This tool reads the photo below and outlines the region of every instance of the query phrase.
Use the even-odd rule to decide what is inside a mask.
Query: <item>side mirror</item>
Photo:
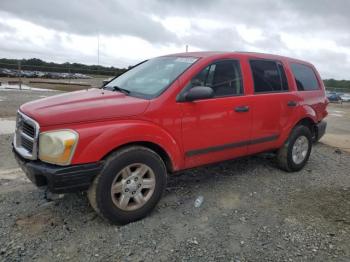
[[[189,91],[184,94],[184,100],[187,101],[193,101],[201,99],[205,99],[212,98],[214,95],[214,91],[212,88],[205,86],[198,86],[191,88]]]

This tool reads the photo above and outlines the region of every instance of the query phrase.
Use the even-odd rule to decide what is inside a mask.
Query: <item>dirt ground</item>
[[[335,145],[341,135],[340,149],[319,143],[314,146],[309,162],[302,171],[290,174],[278,169],[273,159],[266,154],[190,170],[169,178],[165,194],[155,210],[146,219],[124,226],[112,226],[97,216],[89,205],[85,194],[69,194],[60,199],[53,201],[46,201],[44,191],[36,188],[28,181],[13,159],[10,146],[12,137],[11,131],[16,110],[21,103],[46,96],[56,94],[56,92],[2,91],[0,95],[0,116],[3,120],[0,124],[0,166],[0,261],[198,261],[350,261],[350,154],[343,150],[348,147],[350,124],[349,118],[350,107],[346,105],[330,105],[328,118],[329,126],[327,135],[321,142]],[[204,196],[204,203],[198,208],[194,208],[194,201],[199,196]]]
[[[94,87],[98,87],[102,86],[103,81],[112,77],[110,76],[99,75],[95,75],[91,78],[85,79],[56,79],[34,78],[21,78],[21,80],[24,85],[28,85],[35,88],[40,88],[56,90],[65,91],[74,91]],[[0,77],[0,83],[3,85],[7,84],[10,81],[17,81],[20,79],[16,78],[4,77]],[[33,81],[35,83],[29,83]],[[64,84],[60,84],[60,82],[63,83]],[[82,84],[81,86],[78,84]]]
[[[350,103],[341,103],[343,104],[331,103],[328,108],[329,115],[326,119],[328,123],[327,132],[326,136],[322,138],[322,142],[329,145],[339,148],[348,152],[350,152]]]

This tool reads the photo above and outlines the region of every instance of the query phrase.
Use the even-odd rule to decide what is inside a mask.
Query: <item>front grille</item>
[[[22,113],[18,111],[17,116],[16,124],[16,128],[14,140],[14,146],[16,151],[24,158],[33,160],[37,159],[38,136],[39,132],[39,126],[37,122]]]
[[[28,152],[32,154],[33,150],[33,141],[30,140],[24,137],[22,137],[22,145]]]
[[[33,138],[34,136],[35,138],[35,128],[27,123],[25,122],[24,121],[22,128],[23,133],[24,133],[29,136]]]

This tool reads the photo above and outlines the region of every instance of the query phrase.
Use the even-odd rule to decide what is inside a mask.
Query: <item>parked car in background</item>
[[[21,71],[14,69],[8,69],[2,68],[4,69],[0,69],[0,77],[19,77],[34,78],[38,78],[59,79],[89,79],[93,78],[91,76],[80,73],[74,73],[54,72],[45,72],[39,71],[21,70]]]
[[[36,77],[36,75],[34,71],[24,70],[23,69],[20,73],[22,78],[23,77],[30,78]]]
[[[327,96],[328,100],[331,102],[341,102],[342,100],[340,96],[340,95],[335,92],[330,92]]]
[[[342,101],[345,102],[350,102],[350,94],[344,94],[340,96]]]
[[[0,69],[0,76],[3,77],[13,77],[17,76],[17,72],[15,70],[7,69]]]
[[[279,167],[288,172],[300,171],[309,159],[312,143],[324,135],[326,129],[327,101],[323,83],[314,66],[304,61],[273,55],[238,52],[200,52],[169,55],[151,59],[140,64],[112,80],[101,89],[91,89],[54,96],[22,105],[18,111],[15,135],[13,142],[14,154],[19,164],[36,186],[47,186],[53,193],[63,193],[87,190],[91,205],[101,216],[113,223],[127,223],[143,218],[156,206],[166,186],[167,176],[182,170],[267,151],[274,152]]]
[[[44,78],[47,73],[39,71],[35,71],[34,73],[34,77],[40,78]]]
[[[8,75],[6,71],[8,69],[0,69],[0,77],[8,77]]]
[[[73,73],[74,78],[81,79],[90,79],[93,77],[83,74],[79,73],[75,73],[74,75]]]

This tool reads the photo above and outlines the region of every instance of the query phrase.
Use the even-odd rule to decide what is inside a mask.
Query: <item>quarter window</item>
[[[288,90],[288,85],[287,80],[283,66],[280,62],[268,60],[250,60],[250,64],[253,76],[255,93],[279,92]]]
[[[314,72],[313,69],[308,66],[302,64],[292,63],[291,66],[292,71],[294,75],[297,86],[298,91],[306,91],[315,90],[319,89],[319,86],[318,81]]]
[[[190,82],[188,88],[191,88],[197,86],[206,86],[211,87],[214,91],[214,96],[217,97],[230,96],[235,95],[239,95],[243,93],[243,87],[240,66],[239,62],[234,60],[225,60],[223,61],[216,62],[208,66],[195,76]]]

